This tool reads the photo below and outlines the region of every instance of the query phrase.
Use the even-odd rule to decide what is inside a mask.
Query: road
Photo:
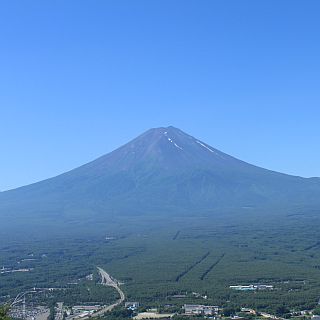
[[[98,266],[98,270],[101,276],[101,283],[106,286],[109,286],[115,288],[118,292],[120,296],[120,300],[119,298],[114,304],[107,306],[104,307],[100,310],[91,315],[91,317],[94,317],[102,315],[107,312],[110,311],[122,303],[125,299],[125,295],[123,291],[121,289],[118,281],[110,276],[106,271],[99,267]],[[87,319],[90,317],[84,317],[81,319]]]
[[[114,304],[107,307],[106,308],[108,312],[118,305],[122,303],[125,299],[125,295],[123,291],[121,290],[119,282],[115,279],[112,278],[106,271],[99,267],[98,266],[98,270],[101,276],[102,280],[102,284],[106,286],[114,287],[118,292],[120,296],[120,299],[115,302]]]
[[[57,306],[55,317],[55,320],[63,320],[64,313],[63,310],[63,302],[59,302],[58,301]]]

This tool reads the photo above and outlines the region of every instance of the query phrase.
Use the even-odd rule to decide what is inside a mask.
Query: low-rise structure
[[[259,284],[252,284],[248,285],[233,285],[229,286],[230,289],[242,291],[246,291],[261,290],[273,290],[273,285]]]
[[[256,315],[256,311],[254,309],[248,308],[241,308],[241,312],[251,314]]]
[[[137,309],[137,307],[138,309],[140,305],[139,302],[125,302],[125,308],[129,309],[127,310],[131,310],[133,311]]]
[[[100,309],[102,307],[99,305],[76,305],[78,306],[73,306],[72,309],[76,314],[76,312],[89,311],[96,311]]]
[[[213,315],[218,313],[219,309],[219,307],[215,306],[196,305],[195,305],[184,304],[184,310],[186,315]]]

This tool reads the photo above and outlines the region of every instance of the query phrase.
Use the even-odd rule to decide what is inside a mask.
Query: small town
[[[197,304],[184,304],[178,312],[171,313],[160,311],[159,308],[152,308],[146,309],[138,302],[132,302],[128,301],[116,308],[128,316],[126,318],[139,319],[166,319],[178,317],[191,317],[214,319],[230,319],[234,320],[255,319],[276,319],[281,320],[285,318],[263,312],[259,312],[250,308],[242,307],[237,310],[230,311],[217,306]],[[96,305],[83,305],[67,306],[62,302],[58,302],[54,309],[54,320],[67,320],[86,319],[100,317],[108,319],[108,315],[112,315],[112,309],[103,313],[100,312],[108,306]],[[50,310],[43,306],[27,307],[22,305],[12,308],[10,312],[10,316],[15,319],[36,320],[48,320],[50,315]],[[320,315],[313,314],[313,310],[305,310],[298,312],[290,312],[290,318],[320,320]],[[172,304],[167,304],[160,309],[178,307]]]
[[[260,312],[251,308],[241,306],[232,309],[214,305],[200,304],[194,304],[168,303],[150,308],[137,301],[127,301],[124,293],[121,288],[122,283],[109,275],[104,269],[97,267],[98,271],[101,277],[101,285],[114,288],[118,293],[120,298],[111,305],[92,304],[82,305],[68,305],[63,302],[57,302],[51,309],[42,305],[35,306],[32,301],[26,302],[26,296],[32,294],[36,295],[43,292],[53,292],[62,289],[58,288],[33,288],[32,290],[21,293],[11,302],[10,316],[15,319],[32,320],[86,320],[92,318],[102,318],[109,319],[115,313],[121,313],[124,318],[141,320],[144,319],[166,319],[186,317],[186,319],[190,318],[225,319],[239,320],[252,319],[268,319],[281,320],[290,318],[301,319],[320,320],[320,315],[317,314],[320,310],[309,310],[293,311],[287,310],[285,315],[275,315],[264,312]],[[274,290],[274,285],[260,284],[236,285],[230,285],[228,289],[239,291],[268,290]],[[203,295],[197,292],[192,292],[189,296],[204,300],[208,299],[207,295]],[[189,293],[179,294],[170,297],[177,300],[186,298]],[[88,281],[93,281],[93,274],[89,274],[84,278]]]

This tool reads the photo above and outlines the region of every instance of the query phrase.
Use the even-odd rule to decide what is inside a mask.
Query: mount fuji
[[[151,129],[116,150],[80,167],[59,176],[13,190],[0,193],[0,217],[4,222],[25,221],[36,224],[57,219],[61,221],[95,219],[102,220],[114,216],[159,215],[165,216],[186,215],[213,215],[220,211],[235,210],[246,208],[293,208],[320,204],[320,179],[297,177],[260,168],[237,159],[218,150],[199,139],[193,137],[171,126]]]

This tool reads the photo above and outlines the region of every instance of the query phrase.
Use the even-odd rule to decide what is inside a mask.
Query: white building
[[[139,302],[125,302],[125,308],[132,310],[136,310],[139,306]]]
[[[219,310],[219,307],[215,306],[196,305],[191,305],[185,304],[184,306],[185,314],[188,315],[212,315],[216,314]]]

